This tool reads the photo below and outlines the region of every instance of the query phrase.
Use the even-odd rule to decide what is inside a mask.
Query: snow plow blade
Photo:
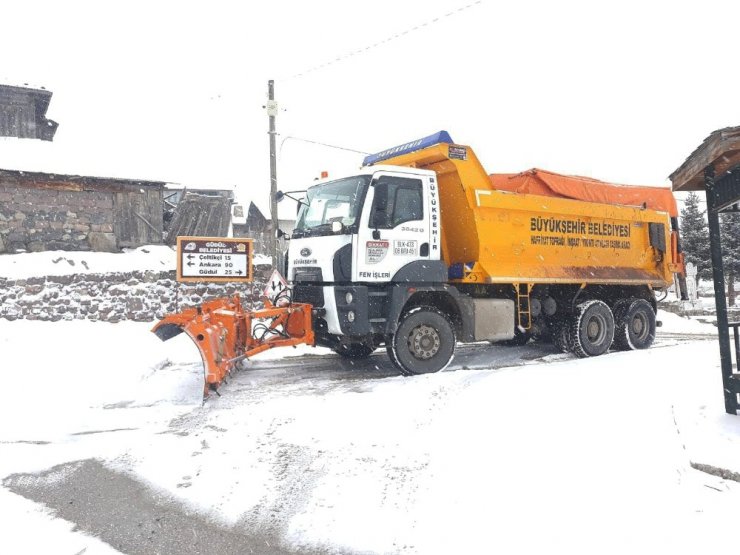
[[[240,298],[237,294],[232,298],[217,299],[175,314],[168,314],[151,329],[163,342],[184,332],[191,338],[200,351],[204,366],[204,398],[211,391],[217,391],[226,376],[230,374],[238,362],[269,349],[282,346],[293,346],[304,343],[313,346],[314,342],[310,304],[294,303],[279,307],[267,302],[265,308],[255,311],[245,311],[241,304]]]

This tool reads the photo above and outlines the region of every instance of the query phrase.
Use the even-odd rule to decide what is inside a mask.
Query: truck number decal
[[[417,240],[394,240],[393,245],[393,254],[403,256],[407,255],[418,256]]]
[[[366,246],[366,251],[365,262],[368,264],[376,264],[382,261],[385,257],[389,249],[389,241],[367,241]]]

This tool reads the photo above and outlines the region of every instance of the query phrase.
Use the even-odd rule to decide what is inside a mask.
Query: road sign
[[[264,296],[274,302],[276,298],[280,293],[288,288],[287,282],[285,279],[277,269],[275,269],[269,279],[263,291]]]
[[[251,282],[253,278],[252,269],[253,240],[240,238],[186,237],[177,237],[177,280],[182,282],[195,281],[207,281],[216,282],[239,281]]]

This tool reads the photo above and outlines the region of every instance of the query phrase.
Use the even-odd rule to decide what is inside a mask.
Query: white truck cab
[[[405,167],[376,165],[364,168],[354,176],[318,183],[309,188],[301,204],[287,252],[287,278],[293,285],[294,300],[301,302],[310,302],[317,310],[316,326],[317,340],[348,356],[364,356],[381,343],[388,330],[394,289],[403,289],[403,301],[412,286],[434,283],[446,288],[447,268],[441,260],[441,226],[437,178],[433,171]]]
[[[435,173],[430,171],[388,166],[374,166],[371,170],[351,177],[320,183],[310,188],[301,207],[289,247],[289,279],[301,281],[301,274],[306,268],[321,269],[323,282],[388,282],[404,266],[417,260],[440,260],[440,226]],[[334,256],[343,247],[351,244],[350,274],[346,273],[348,260],[343,260],[345,267],[334,267]]]

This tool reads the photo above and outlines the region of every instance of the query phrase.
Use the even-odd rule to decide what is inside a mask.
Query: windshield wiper
[[[304,236],[309,236],[313,235],[320,234],[326,231],[331,231],[333,226],[333,222],[328,222],[300,230],[294,230],[293,236],[295,236],[296,231]],[[337,234],[342,234],[347,232],[348,228],[343,222],[342,227],[340,231],[337,232]]]
[[[316,230],[317,231],[322,229],[325,228],[331,229],[332,227],[332,222],[327,222],[318,225],[308,229],[312,231]]]

